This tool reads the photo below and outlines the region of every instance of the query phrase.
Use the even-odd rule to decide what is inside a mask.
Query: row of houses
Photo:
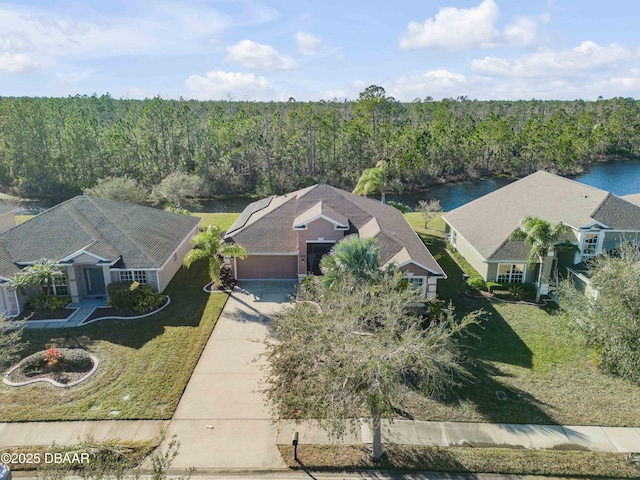
[[[164,211],[148,207],[83,196],[79,196],[60,204],[16,226],[13,207],[0,206],[0,314],[11,317],[19,314],[27,298],[8,288],[7,283],[19,270],[43,258],[55,260],[62,272],[51,287],[56,295],[69,295],[74,303],[86,298],[105,297],[107,284],[124,280],[134,280],[163,291],[179,268],[186,253],[191,247],[190,240],[198,231],[199,218]],[[249,205],[224,235],[224,241],[237,243],[247,250],[246,259],[226,258],[225,262],[238,280],[261,279],[300,280],[309,274],[320,274],[319,260],[341,239],[349,235],[375,239],[380,249],[382,266],[395,264],[426,298],[435,298],[437,291],[437,280],[446,278],[446,274],[400,212],[391,206],[324,184],[318,184],[289,194],[269,197]],[[546,172],[537,172],[445,214],[446,238],[487,281],[520,283],[536,281],[538,267],[527,264],[528,248],[523,242],[509,240],[511,233],[518,228],[525,216],[541,217],[555,224],[562,222],[571,228],[567,240],[578,245],[578,251],[563,256],[551,250],[552,262],[545,262],[545,278],[552,278],[551,271],[570,272],[587,282],[583,274],[585,261],[626,241],[637,241],[640,234],[640,194],[622,197]],[[540,293],[546,293],[550,283],[546,280]]]

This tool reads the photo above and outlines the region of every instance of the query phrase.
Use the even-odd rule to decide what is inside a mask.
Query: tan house
[[[480,274],[485,280],[501,283],[536,282],[539,267],[527,265],[529,247],[521,241],[509,241],[510,235],[519,227],[526,216],[542,218],[554,225],[561,222],[571,227],[566,240],[576,245],[579,251],[565,253],[549,251],[550,261],[546,262],[542,278],[548,280],[541,286],[541,294],[546,294],[554,271],[564,272],[568,269],[583,281],[589,282],[583,274],[583,262],[594,256],[615,248],[623,241],[638,241],[640,236],[640,206],[608,192],[562,177],[543,171],[539,171],[449,212],[443,216],[446,226],[445,230],[448,240]]]
[[[246,259],[226,259],[236,279],[301,279],[310,274],[321,274],[319,263],[322,256],[327,254],[335,244],[347,235],[357,234],[362,237],[374,237],[381,250],[381,263],[384,267],[393,263],[402,270],[415,288],[421,289],[426,298],[435,297],[437,278],[446,278],[445,273],[408,223],[400,211],[388,205],[324,184],[318,184],[286,195],[274,196],[250,204],[225,234],[225,241],[234,242],[244,247],[248,255]]]
[[[633,194],[627,195],[620,197],[627,201],[636,205],[640,205],[640,193],[637,193]]]
[[[0,234],[16,225],[15,216],[15,212],[17,207],[8,205],[0,205]]]
[[[182,264],[183,257],[191,249],[190,238],[198,232],[199,218],[169,212],[144,206],[126,204],[104,199],[79,196],[53,207],[21,224],[0,233],[0,314],[9,317],[18,315],[27,299],[17,292],[6,287],[6,282],[22,269],[43,258],[55,261],[64,273],[56,277],[52,289],[55,295],[70,296],[74,303],[86,297],[106,297],[106,287],[109,283],[125,280],[133,280],[150,285],[157,291],[163,291]]]

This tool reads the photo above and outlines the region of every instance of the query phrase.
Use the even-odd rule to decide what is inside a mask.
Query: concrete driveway
[[[270,413],[262,395],[258,392],[263,374],[260,368],[262,361],[255,362],[257,356],[265,350],[261,342],[268,333],[268,317],[275,311],[279,310],[294,292],[294,283],[281,281],[247,281],[239,284],[230,297],[195,369],[183,395],[165,436],[165,443],[175,434],[181,443],[180,451],[171,468],[224,469],[277,469],[285,467],[276,447],[277,427],[272,424]]]

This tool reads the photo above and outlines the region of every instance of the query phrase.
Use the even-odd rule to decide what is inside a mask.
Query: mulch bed
[[[136,317],[147,314],[153,312],[138,312],[134,311],[117,309],[105,307],[97,307],[88,318],[84,320],[83,324],[88,322],[94,320],[106,317]],[[162,304],[155,310],[157,310],[166,304],[167,298],[165,297]]]
[[[48,378],[62,384],[69,384],[81,379],[89,373],[94,365],[93,360],[89,361],[86,365],[79,366],[76,362],[68,363],[62,357],[59,364],[54,367],[43,366],[40,368],[27,371],[24,367],[30,363],[29,360],[38,356],[42,355],[43,352],[39,352],[24,359],[21,363],[19,367],[14,370],[7,376],[8,380],[17,383],[24,382],[32,380]],[[63,356],[68,352],[74,354],[74,356],[83,355],[78,349],[59,349]],[[84,354],[89,359],[89,354]]]

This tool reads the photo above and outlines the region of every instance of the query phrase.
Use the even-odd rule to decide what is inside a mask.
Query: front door
[[[307,274],[321,275],[320,261],[323,256],[328,254],[335,245],[335,243],[307,243]]]
[[[85,268],[84,271],[85,275],[86,293],[89,296],[104,296],[106,293],[103,272],[103,268]]]

